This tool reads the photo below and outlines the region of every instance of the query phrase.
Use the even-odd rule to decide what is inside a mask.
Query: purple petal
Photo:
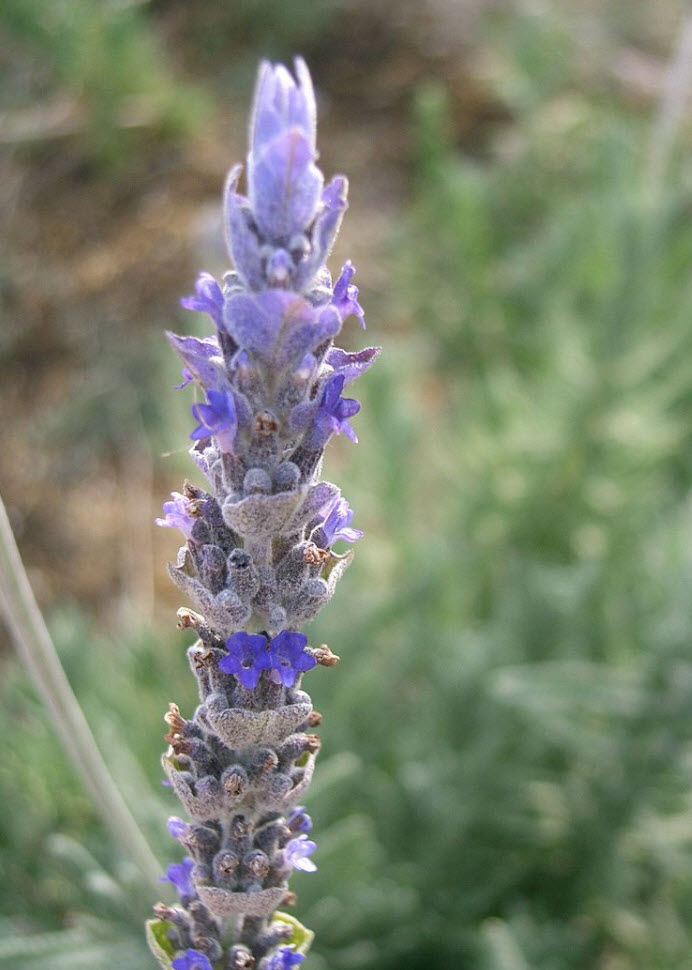
[[[344,375],[340,374],[335,374],[328,378],[324,386],[321,401],[321,407],[330,414],[333,413],[338,404],[340,395],[343,389],[345,381]]]
[[[365,533],[361,530],[350,527],[346,527],[338,530],[335,534],[334,541],[340,540],[352,543],[361,538]]]
[[[188,539],[195,521],[195,517],[190,514],[189,509],[190,508],[189,501],[185,496],[177,492],[173,492],[172,497],[173,501],[166,502],[163,506],[164,518],[156,518],[155,522],[158,526],[165,527],[179,528]]]
[[[358,288],[350,282],[355,273],[355,268],[349,259],[342,267],[341,273],[334,286],[333,291],[332,305],[338,310],[342,321],[352,314],[359,317],[362,326],[365,330],[364,312],[358,301]]]
[[[284,850],[284,860],[288,866],[305,871],[314,871],[318,868],[311,860],[307,858],[317,847],[315,842],[308,839],[305,834],[301,834],[288,842]]]
[[[255,668],[244,669],[241,667],[236,673],[236,675],[241,684],[248,689],[253,690],[257,685],[261,675],[261,671]]]
[[[305,960],[304,955],[295,951],[292,944],[287,946],[283,946],[273,954],[271,956],[266,964],[265,970],[291,970]]]
[[[211,435],[216,437],[219,447],[224,453],[233,453],[234,442],[238,426],[234,398],[230,390],[222,390],[208,389],[207,394],[208,403],[199,403],[192,405],[191,410],[194,417],[200,424],[189,435],[194,440],[203,440]]]
[[[182,298],[180,302],[183,307],[190,310],[209,313],[216,326],[220,326],[221,313],[223,306],[223,294],[218,282],[209,274],[204,272],[199,275],[195,285],[196,295]]]
[[[345,420],[340,423],[340,431],[355,444],[359,442],[356,434],[349,421]]]
[[[361,407],[360,403],[355,399],[345,398],[340,400],[336,415],[340,421],[353,416],[358,413]]]
[[[301,672],[305,672],[314,668],[317,662],[313,656],[307,653],[303,653],[293,661],[294,670]]]
[[[208,958],[204,953],[192,948],[188,948],[183,955],[176,958],[171,962],[171,967],[175,970],[213,970]],[[278,970],[285,970],[285,968],[278,968]]]
[[[286,821],[290,830],[294,832],[309,832],[312,828],[312,820],[310,816],[307,812],[305,806],[295,806],[288,815]]]
[[[183,839],[187,834],[189,827],[181,818],[173,816],[168,819],[167,826],[168,831],[171,836],[176,839],[179,840]]]
[[[334,372],[344,376],[344,387],[352,382],[371,366],[379,352],[380,347],[366,348],[353,354],[336,347],[331,347],[325,358],[325,362],[333,368]]]
[[[271,661],[267,652],[267,641],[265,636],[258,634],[248,634],[243,631],[239,631],[227,639],[226,644],[228,654],[219,661],[219,669],[228,674],[234,674],[247,689],[254,689],[259,681],[262,670],[269,669],[271,665]]]
[[[277,634],[272,640],[270,644],[270,653],[274,653],[287,656],[296,656],[300,654],[307,644],[307,638],[303,633],[285,630]]]
[[[169,881],[175,886],[182,901],[195,895],[195,890],[191,875],[194,864],[193,860],[189,857],[185,857],[182,862],[168,866],[165,876],[160,877],[159,881]]]

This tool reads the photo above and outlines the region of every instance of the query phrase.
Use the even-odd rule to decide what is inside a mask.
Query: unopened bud
[[[232,797],[237,797],[243,792],[247,785],[248,779],[246,771],[240,765],[234,765],[224,771],[221,777],[221,785],[226,794]]]
[[[269,873],[270,869],[269,861],[267,855],[259,849],[255,849],[247,854],[243,860],[244,868],[258,880],[263,881]]]
[[[272,413],[266,410],[258,413],[255,418],[254,425],[254,431],[261,436],[268,436],[278,431],[279,427],[278,421]]]
[[[317,648],[313,651],[313,655],[318,664],[328,667],[334,666],[339,662],[340,657],[332,652],[328,645],[324,644]]]

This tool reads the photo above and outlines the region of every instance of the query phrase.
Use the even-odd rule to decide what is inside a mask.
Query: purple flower
[[[328,440],[331,435],[343,433],[353,442],[357,444],[357,437],[348,419],[360,411],[360,403],[354,399],[340,397],[345,381],[344,374],[333,374],[326,380],[321,396],[319,404],[313,419],[313,423],[307,435],[307,442],[310,447],[322,447]]]
[[[164,517],[155,519],[155,523],[159,526],[164,527],[179,528],[183,533],[186,538],[190,537],[193,526],[196,520],[194,516],[189,513],[190,505],[189,501],[185,496],[178,492],[172,492],[172,501],[164,503],[163,507]]]
[[[265,636],[238,631],[226,640],[227,655],[220,660],[218,666],[224,673],[234,674],[246,689],[254,689],[259,681],[262,670],[268,669],[273,665],[267,650],[267,640]]]
[[[305,958],[303,954],[296,952],[292,944],[288,946],[283,946],[271,956],[264,965],[265,970],[292,970],[292,968],[303,962]],[[187,968],[175,968],[175,970],[187,970]]]
[[[287,826],[293,832],[302,832],[306,833],[312,830],[312,819],[306,811],[305,806],[295,806],[286,819]]]
[[[303,634],[285,630],[273,638],[269,646],[269,657],[272,670],[271,679],[276,683],[289,688],[294,685],[299,674],[315,667],[316,661],[314,657],[305,651],[307,637]]]
[[[316,843],[308,839],[305,834],[301,834],[288,842],[284,850],[284,861],[286,865],[295,869],[307,872],[311,872],[316,871],[317,867],[313,861],[307,858],[316,848]]]
[[[167,828],[170,835],[174,838],[180,841],[184,840],[188,833],[189,829],[189,825],[180,818],[173,816],[168,819]]]
[[[195,949],[190,948],[185,951],[183,956],[178,957],[172,961],[171,966],[174,970],[213,970],[209,961],[206,955]]]
[[[183,307],[190,310],[209,313],[218,329],[220,326],[221,316],[224,302],[223,293],[220,286],[211,274],[203,272],[198,276],[195,286],[196,295],[181,298],[180,302]]]
[[[355,273],[355,268],[349,259],[343,266],[339,277],[333,287],[332,305],[336,307],[341,317],[342,321],[352,314],[358,316],[361,326],[365,329],[364,311],[358,301],[358,288],[350,282]]]
[[[192,881],[192,870],[194,866],[193,859],[186,857],[179,863],[168,865],[165,876],[160,877],[159,881],[170,881],[176,888],[183,905],[186,899],[192,898],[195,894],[194,885]]]
[[[320,529],[321,533],[317,544],[329,549],[334,542],[341,540],[352,543],[363,536],[363,531],[350,527],[354,512],[350,508],[347,500],[337,497]]]
[[[255,90],[250,131],[250,147],[247,176],[249,201],[259,230],[267,240],[289,240],[292,235],[304,231],[315,217],[323,189],[323,176],[314,163],[316,159],[315,139],[316,113],[314,94],[309,73],[303,59],[295,58],[296,82],[285,67],[265,62],[261,65]]]
[[[191,408],[194,418],[201,423],[190,433],[190,438],[194,440],[204,440],[212,434],[216,437],[221,451],[227,453],[232,453],[237,429],[236,409],[232,392],[228,390],[224,391],[209,389],[207,393],[208,404],[198,403]]]

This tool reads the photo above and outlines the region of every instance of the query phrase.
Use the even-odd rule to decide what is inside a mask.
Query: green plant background
[[[367,534],[335,599],[310,630],[312,642],[328,641],[343,660],[338,668],[313,674],[308,688],[324,717],[322,754],[309,800],[319,846],[317,874],[296,876],[297,916],[316,933],[309,970],[682,970],[692,966],[692,557],[690,550],[692,453],[692,173],[687,118],[661,178],[652,167],[664,70],[681,24],[681,8],[662,4],[659,22],[646,4],[523,4],[481,5],[468,40],[468,79],[496,109],[468,124],[459,122],[458,90],[433,55],[392,100],[339,115],[336,86],[329,94],[330,58],[362,7],[335,3],[200,3],[193,18],[183,4],[20,1],[3,5],[0,29],[20,52],[2,67],[7,115],[59,95],[81,104],[79,129],[63,143],[19,139],[7,156],[24,173],[67,159],[58,186],[72,179],[126,208],[149,165],[162,181],[212,139],[230,91],[242,118],[257,57],[305,50],[325,91],[326,121],[341,137],[395,121],[402,136],[399,160],[383,157],[393,199],[373,268],[360,266],[371,340],[385,347],[378,365],[362,380],[357,450],[336,442],[325,474],[341,484]],[[37,494],[35,466],[4,478],[25,552],[58,578],[44,586],[48,618],[68,674],[119,786],[162,861],[176,856],[162,823],[178,806],[160,783],[161,717],[170,698],[189,710],[196,702],[183,651],[190,638],[173,630],[171,596],[152,615],[140,616],[110,585],[96,602],[74,585],[67,596],[51,594],[82,550],[68,546],[63,560],[42,544],[42,522],[70,515],[71,468],[96,477],[133,442],[155,454],[178,448],[188,431],[187,404],[170,389],[176,372],[158,335],[163,326],[190,326],[176,307],[201,260],[194,252],[178,287],[157,293],[139,339],[137,318],[106,335],[86,309],[77,310],[61,353],[75,353],[89,378],[57,410],[31,388],[50,356],[35,328],[28,353],[16,296],[23,284],[16,257],[2,252],[2,297],[11,314],[0,345],[9,362],[24,360],[23,384],[4,388],[8,408],[30,400],[32,422],[12,424],[17,447],[59,451],[66,466],[60,489]],[[161,887],[140,886],[132,863],[103,831],[9,645],[1,655],[0,969],[148,968],[142,925]],[[624,49],[659,67],[659,87],[647,96],[612,79]],[[191,471],[183,453],[156,465],[145,514]],[[137,496],[120,487],[107,500],[125,531]],[[145,124],[122,128],[121,119],[133,95],[153,107]],[[368,231],[373,214],[355,208],[347,242]],[[25,494],[37,510],[22,518]],[[110,292],[117,327],[119,293]],[[380,4],[382,25],[394,12]]]

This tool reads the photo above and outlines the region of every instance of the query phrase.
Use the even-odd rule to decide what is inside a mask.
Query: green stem
[[[32,590],[18,550],[4,505],[0,496],[0,602],[19,655],[52,716],[59,736],[106,826],[110,829],[118,843],[126,850],[147,881],[156,881],[162,869],[116,786],[103,760],[87,722],[68,681]]]

